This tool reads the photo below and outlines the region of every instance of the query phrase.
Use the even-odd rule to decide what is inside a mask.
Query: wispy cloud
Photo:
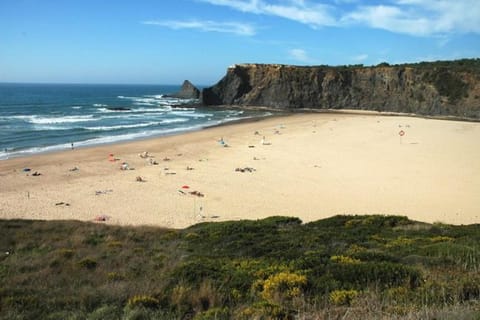
[[[225,6],[242,12],[275,16],[295,21],[315,27],[328,26],[332,26],[336,24],[336,20],[330,11],[332,6],[325,4],[312,4],[302,0],[296,0],[282,1],[274,3],[270,3],[262,0],[198,0],[200,1],[214,5]]]
[[[367,1],[351,0],[320,1],[302,0],[196,0],[208,4],[227,7],[245,13],[274,16],[302,23],[314,28],[321,27],[362,25],[377,29],[381,29],[396,33],[406,34],[414,36],[443,36],[447,34],[466,33],[480,33],[480,0],[391,0],[380,5],[366,5]]]
[[[346,13],[342,18],[343,23],[363,24],[375,28],[387,30],[392,32],[420,36],[443,35],[448,34],[473,32],[474,33],[480,33],[480,1],[476,0],[459,0],[455,1],[443,0],[395,0],[390,5],[360,6],[353,11]]]
[[[291,59],[295,60],[299,62],[306,63],[311,63],[312,61],[313,60],[309,57],[307,52],[303,49],[295,48],[297,49],[292,49],[288,52]]]
[[[230,33],[243,36],[252,36],[256,33],[255,29],[252,25],[244,23],[234,22],[219,22],[207,20],[204,21],[200,20],[188,20],[184,21],[178,20],[152,20],[150,21],[143,21],[142,24],[149,25],[153,25],[158,26],[165,27],[176,30],[183,29],[192,29],[207,32],[211,32]]]
[[[352,57],[352,60],[356,62],[362,62],[368,59],[368,54],[359,54],[359,55]]]

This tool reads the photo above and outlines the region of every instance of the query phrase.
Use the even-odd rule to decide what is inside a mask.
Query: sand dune
[[[106,218],[105,223],[137,225],[145,224],[181,228],[203,221],[218,221],[236,219],[254,219],[274,215],[298,216],[305,222],[340,214],[403,214],[415,220],[459,224],[480,223],[480,123],[450,121],[394,116],[335,114],[297,114],[246,123],[233,124],[180,135],[106,146],[0,161],[0,218],[71,219],[90,221],[100,217]],[[127,162],[133,170],[120,170],[122,162]],[[142,158],[138,155],[147,150],[154,158]],[[230,147],[223,147],[217,142],[222,137]],[[113,154],[117,161],[109,161],[109,154]],[[398,136],[401,129],[406,133],[403,137]],[[42,175],[33,177],[35,170]],[[150,159],[159,165],[149,164]],[[260,143],[265,135],[265,144]],[[139,176],[144,182],[136,181]],[[30,172],[22,171],[28,167]]]

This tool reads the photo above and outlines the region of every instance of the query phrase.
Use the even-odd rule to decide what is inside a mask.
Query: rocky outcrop
[[[306,67],[282,65],[258,64],[240,64],[229,67],[226,75],[215,85],[202,91],[201,101],[206,105],[224,105],[259,106],[280,109],[296,110],[301,109],[354,109],[397,112],[439,116],[455,116],[465,118],[480,119],[480,59],[466,59],[450,62],[438,62],[391,66],[385,63],[374,67],[352,66],[339,67],[319,66]]]
[[[190,81],[186,80],[185,80],[182,85],[180,91],[169,96],[182,99],[199,99],[200,95],[200,90],[195,87]]]

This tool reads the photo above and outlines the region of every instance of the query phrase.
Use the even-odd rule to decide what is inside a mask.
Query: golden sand
[[[107,223],[126,225],[152,225],[181,228],[200,222],[261,218],[274,215],[296,216],[306,222],[340,214],[387,214],[404,215],[414,220],[458,224],[480,223],[480,123],[437,120],[398,116],[335,114],[297,114],[246,123],[233,124],[185,134],[128,143],[102,146],[0,161],[0,218],[49,219],[103,220]],[[132,170],[119,170],[124,161]],[[222,137],[229,147],[224,147],[217,141]],[[143,158],[138,155],[146,151],[151,157]],[[401,129],[406,135],[400,137]],[[42,175],[33,176],[35,171]],[[22,171],[28,167],[30,172]]]

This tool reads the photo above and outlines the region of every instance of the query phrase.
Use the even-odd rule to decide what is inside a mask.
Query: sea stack
[[[172,95],[174,97],[184,99],[199,99],[200,95],[200,90],[193,85],[190,81],[186,80],[185,80],[182,85],[180,91]]]

